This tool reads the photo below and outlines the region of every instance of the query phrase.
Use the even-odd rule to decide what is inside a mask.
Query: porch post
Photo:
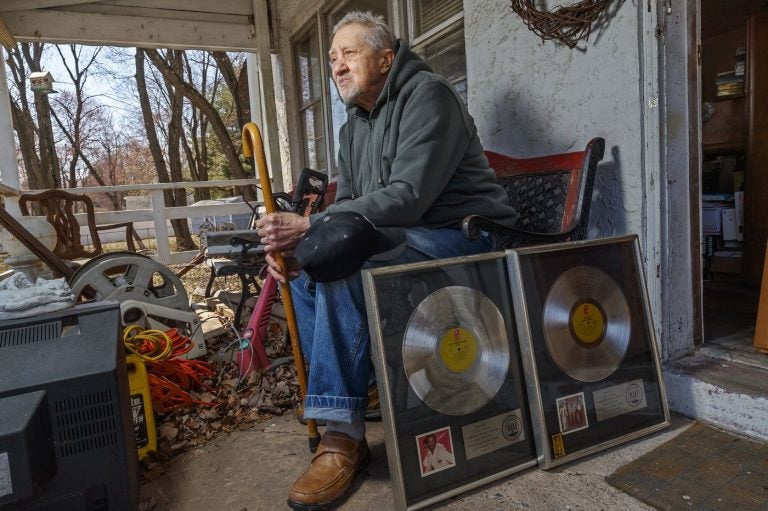
[[[661,70],[663,106],[661,124],[664,128],[661,146],[666,207],[663,212],[661,222],[666,228],[662,250],[661,271],[664,315],[661,319],[665,333],[662,353],[667,361],[692,352],[703,341],[702,264],[701,258],[700,203],[701,192],[699,184],[700,154],[700,69],[698,59],[700,24],[700,2],[696,0],[684,0],[659,13],[663,30],[662,66]]]
[[[661,268],[662,260],[662,229],[661,225],[662,209],[667,206],[662,200],[662,191],[663,185],[660,164],[660,128],[659,99],[660,93],[658,40],[656,33],[658,19],[656,9],[646,9],[646,2],[637,3],[639,25],[641,100],[640,110],[642,126],[641,169],[643,191],[642,208],[642,226],[641,247],[645,262],[645,271],[651,311],[657,320],[653,322],[658,343],[667,342],[668,336],[662,327],[665,314],[662,304]],[[662,346],[658,346],[661,354],[667,352]]]
[[[12,120],[8,84],[4,65],[0,65],[0,138],[6,142],[0,145],[0,185],[8,191],[18,191],[20,183],[16,157],[16,150]],[[20,215],[17,200],[5,200],[5,209],[14,216]],[[6,54],[5,50],[0,48],[0,55],[5,62]]]
[[[265,139],[265,145],[270,173],[272,177],[272,190],[277,191],[283,191],[284,189],[278,142],[278,130],[275,97],[274,79],[271,58],[271,50],[269,22],[268,0],[253,0],[256,46],[259,76],[260,80],[257,82],[249,80],[249,91],[251,98],[258,98],[262,99],[261,119],[254,118],[255,110],[252,110],[252,118],[256,121],[262,121],[259,126]],[[253,62],[252,58],[249,63]]]

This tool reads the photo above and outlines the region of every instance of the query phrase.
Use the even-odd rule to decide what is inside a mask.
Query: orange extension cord
[[[147,368],[149,388],[154,411],[158,413],[167,413],[176,409],[196,404],[216,407],[216,403],[194,400],[188,392],[193,389],[214,390],[202,380],[215,374],[212,365],[203,361],[176,358],[192,350],[193,344],[191,339],[183,335],[175,328],[164,331],[154,330],[144,330],[138,325],[128,325],[123,332],[123,341],[127,350],[144,359]]]

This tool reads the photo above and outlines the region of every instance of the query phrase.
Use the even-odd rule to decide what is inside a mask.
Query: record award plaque
[[[669,415],[637,238],[633,235],[599,240],[580,241],[511,250],[507,252],[514,297],[514,303],[539,464],[543,468],[549,468],[664,428],[669,425]]]
[[[384,422],[387,454],[397,509],[418,509],[536,464],[536,450],[532,435],[505,253],[495,253],[364,270],[363,276],[374,360]]]

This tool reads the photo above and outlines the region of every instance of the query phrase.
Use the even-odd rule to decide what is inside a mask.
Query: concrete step
[[[679,359],[665,365],[663,372],[669,405],[671,410],[686,416],[709,422],[726,430],[768,442],[768,359],[762,364],[757,364],[751,356],[748,361],[731,350],[716,346],[701,349],[697,354]]]

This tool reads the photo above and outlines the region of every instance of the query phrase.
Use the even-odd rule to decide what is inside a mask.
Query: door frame
[[[678,3],[658,2],[658,36],[663,39],[660,43],[660,91],[663,102],[661,129],[662,157],[666,189],[661,207],[665,212],[663,219],[664,252],[660,271],[663,284],[663,319],[666,341],[662,347],[663,359],[668,360],[692,353],[703,341],[703,297],[701,243],[701,131],[700,0],[686,0]]]

